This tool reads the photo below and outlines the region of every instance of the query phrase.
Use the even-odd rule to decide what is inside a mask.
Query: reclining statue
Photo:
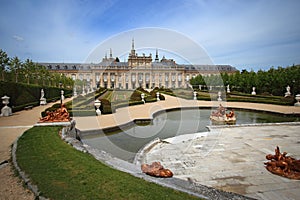
[[[62,104],[61,107],[56,110],[51,112],[52,111],[46,111],[46,116],[41,118],[40,117],[39,123],[46,122],[66,122],[70,121],[70,116],[64,104]]]
[[[158,177],[166,178],[171,177],[173,176],[173,172],[168,169],[165,169],[161,164],[160,162],[154,162],[150,165],[146,164],[142,164],[141,167],[142,171],[147,174],[151,176]]]
[[[278,146],[277,147],[275,150],[275,155],[269,154],[266,157],[267,160],[271,160],[263,164],[267,165],[266,166],[266,169],[272,173],[285,177],[292,179],[295,179],[300,180],[300,160],[296,160],[296,159],[289,156],[285,156],[288,154],[286,152],[280,153],[280,150]]]

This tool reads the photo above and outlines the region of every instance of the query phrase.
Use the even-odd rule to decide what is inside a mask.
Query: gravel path
[[[10,162],[5,164],[1,165],[0,170],[0,199],[11,200],[21,200],[19,199],[28,200],[34,200],[35,198],[32,192],[24,187],[22,181],[18,178],[20,177],[15,176],[14,172],[12,168],[12,164]]]

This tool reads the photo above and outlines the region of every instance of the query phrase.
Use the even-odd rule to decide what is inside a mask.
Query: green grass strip
[[[76,150],[61,140],[58,134],[61,127],[33,127],[24,133],[18,142],[18,146],[16,154],[18,163],[21,169],[31,178],[32,182],[38,186],[42,196],[52,199],[142,199],[197,199],[194,196],[168,188],[154,184],[120,171],[111,168],[98,161],[90,155]]]

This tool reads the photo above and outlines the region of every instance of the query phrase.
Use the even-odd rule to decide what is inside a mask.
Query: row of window
[[[175,66],[168,66],[160,65],[158,66],[151,66],[151,69],[176,69],[195,70],[214,71],[218,70],[225,71],[233,71],[234,69],[233,67],[225,65],[224,66],[220,65],[212,66],[179,66],[173,67]],[[60,69],[65,70],[71,69],[76,70],[82,70],[101,69],[130,69],[130,67],[128,66],[85,66],[87,67],[72,65],[73,66],[62,65],[64,66],[57,65],[53,66],[51,65],[46,66],[51,70],[51,69],[60,70]],[[149,69],[148,67],[142,66],[137,66],[136,69]]]
[[[138,78],[138,81],[143,81],[145,76],[146,83],[147,82],[149,82],[151,76],[153,82],[155,82],[156,78],[157,75],[158,75],[158,80],[161,82],[163,79],[163,74],[152,74],[150,77],[150,74],[136,73],[138,74],[133,73],[132,75],[131,73],[131,79],[134,83]],[[173,74],[165,73],[164,76],[165,81],[169,81],[170,80],[174,82],[175,80],[176,82],[176,76],[178,81],[182,81],[182,74],[178,74],[172,73]],[[79,74],[78,78],[80,79],[78,80],[87,80],[89,83],[91,80],[91,74]],[[121,82],[123,77],[123,76],[118,75],[120,76],[114,75],[116,74],[110,74],[110,80],[114,82],[116,77],[117,76],[119,82]],[[95,76],[95,79],[98,83],[101,79],[100,74],[97,73]],[[107,82],[108,78],[108,73],[104,73],[103,76],[104,83],[105,82]],[[129,78],[127,73],[125,76],[126,83],[127,81],[128,83]],[[76,74],[72,74],[72,79],[75,80],[76,80]],[[187,75],[185,79],[188,81],[189,81],[189,75]]]

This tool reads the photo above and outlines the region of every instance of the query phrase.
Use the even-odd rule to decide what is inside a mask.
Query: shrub
[[[45,98],[46,98],[48,102],[60,99],[60,88],[50,87],[46,86],[32,85],[21,83],[6,82],[0,81],[0,95],[1,97],[5,95],[9,96],[10,98],[10,102],[9,106],[11,106],[14,112],[22,110],[25,107],[30,105],[35,106],[39,105],[41,94],[41,89],[44,89],[45,94]],[[70,89],[64,89],[65,94],[64,92],[65,97],[72,95],[72,90]]]
[[[110,101],[106,99],[100,99],[101,103],[101,105],[99,109],[100,109],[101,113],[106,114],[110,114],[114,112],[114,110],[111,105]]]

